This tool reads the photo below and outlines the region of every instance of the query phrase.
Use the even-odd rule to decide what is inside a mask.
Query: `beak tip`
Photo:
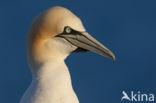
[[[114,62],[116,59],[114,54],[113,56],[112,54],[111,59],[113,59]]]
[[[111,52],[110,58],[114,61],[116,60],[116,59],[115,55]]]
[[[115,56],[112,57],[113,61],[117,60],[116,59]]]

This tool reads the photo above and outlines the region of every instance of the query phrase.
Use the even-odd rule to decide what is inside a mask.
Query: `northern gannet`
[[[87,33],[80,19],[72,13],[72,12],[65,8],[57,6],[49,9],[38,16],[36,18],[33,22],[29,30],[27,41],[27,50],[28,62],[31,69],[32,75],[32,81],[29,87],[24,94],[20,101],[20,103],[79,103],[79,101],[72,87],[71,80],[71,78],[67,67],[64,61],[65,59],[70,53],[75,52],[79,52],[90,51],[112,59],[115,60],[115,57],[113,53],[103,45],[100,43],[90,35]]]

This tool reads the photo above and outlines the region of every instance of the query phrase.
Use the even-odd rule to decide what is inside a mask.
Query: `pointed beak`
[[[58,36],[61,37],[65,39],[75,46],[76,46],[80,48],[85,49],[87,50],[98,54],[112,59],[115,60],[115,56],[112,52],[99,42],[86,32],[81,32],[77,34],[62,34]]]

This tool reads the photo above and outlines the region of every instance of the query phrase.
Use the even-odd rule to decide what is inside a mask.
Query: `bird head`
[[[33,22],[30,28],[28,37],[27,42],[27,52],[29,63],[32,68],[36,67],[37,64],[40,64],[46,61],[53,60],[57,61],[64,60],[70,53],[75,52],[81,52],[90,51],[115,60],[115,57],[113,53],[103,45],[91,36],[85,29],[80,19],[70,11],[67,8],[59,7],[55,7],[51,8],[37,16]]]

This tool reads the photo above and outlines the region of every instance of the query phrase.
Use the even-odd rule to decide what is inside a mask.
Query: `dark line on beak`
[[[86,43],[77,39],[70,37],[66,38],[63,39],[65,39],[73,45],[74,45],[73,43],[68,40],[68,38],[70,38],[78,41],[89,46],[94,48],[110,56],[111,58],[112,56],[108,53],[107,53],[104,51],[96,47]],[[95,44],[94,41],[93,43]],[[91,40],[90,39],[90,41],[91,41]],[[75,45],[75,46],[76,46],[77,45]],[[80,48],[81,48],[81,47],[80,46]],[[109,52],[109,51],[108,50],[108,52]]]
[[[91,40],[86,36],[82,33],[77,31],[77,33],[75,34],[64,34],[67,35],[79,35],[84,37],[94,44],[100,47],[102,47],[100,45]],[[108,49],[107,51],[109,52]],[[74,39],[73,37],[72,39]],[[77,40],[76,38],[75,40]],[[61,35],[60,34],[60,36],[61,36]],[[71,38],[71,37],[70,36],[70,38]],[[79,40],[78,39],[78,41],[79,41]]]

